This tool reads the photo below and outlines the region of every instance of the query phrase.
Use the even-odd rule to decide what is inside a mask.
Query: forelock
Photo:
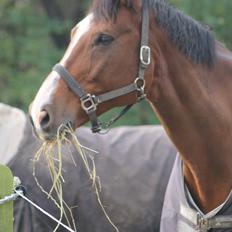
[[[91,12],[92,12],[95,18],[95,19],[100,20],[102,19],[107,20],[116,20],[120,7],[124,6],[128,8],[129,9],[134,9],[133,0],[95,0],[91,8]]]

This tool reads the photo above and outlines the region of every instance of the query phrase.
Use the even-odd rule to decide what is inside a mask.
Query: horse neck
[[[232,162],[231,154],[232,146],[229,135],[232,134],[231,109],[228,104],[232,101],[231,90],[226,101],[226,96],[223,91],[227,85],[227,80],[225,72],[231,73],[232,64],[225,63],[222,59],[218,57],[215,66],[211,68],[205,65],[193,64],[190,59],[184,56],[168,39],[165,33],[163,32],[154,25],[151,32],[152,49],[153,51],[154,69],[152,83],[148,97],[151,104],[161,121],[167,132],[179,151],[184,163],[184,174],[187,185],[203,211],[207,212],[217,206],[224,201],[231,189],[232,185],[232,181],[224,181],[228,176],[232,176],[232,168],[228,164]],[[224,76],[220,71],[224,66]],[[219,74],[221,79],[221,85],[218,76]],[[220,195],[218,192],[218,187],[220,190]]]

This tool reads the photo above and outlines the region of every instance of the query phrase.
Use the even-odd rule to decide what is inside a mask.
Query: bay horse
[[[161,231],[172,231],[181,230],[183,223],[176,222],[183,216],[188,228],[190,223],[195,225],[195,230],[206,231],[217,228],[232,228],[231,218],[223,220],[215,216],[229,214],[232,184],[232,145],[231,141],[232,129],[232,83],[230,79],[232,75],[232,53],[216,40],[210,30],[171,6],[164,0],[95,0],[87,17],[72,29],[70,43],[63,57],[59,63],[47,77],[30,107],[31,120],[36,133],[40,138],[49,139],[54,137],[58,127],[62,124],[70,123],[74,129],[91,120],[93,132],[99,132],[100,126],[96,117],[114,107],[134,104],[139,98],[146,98],[158,116],[167,133],[177,148],[179,153],[166,194],[166,201],[164,205]],[[172,192],[182,189],[179,195]],[[173,180],[179,180],[175,185]],[[184,201],[184,208],[180,207]],[[195,210],[193,214],[189,209]]]

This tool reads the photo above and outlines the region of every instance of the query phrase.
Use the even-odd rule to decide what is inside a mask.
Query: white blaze
[[[59,79],[60,81],[60,77],[57,73],[53,72],[49,76],[44,82],[40,88],[36,96],[32,105],[31,112],[31,116],[33,120],[35,128],[39,129],[40,127],[38,120],[38,115],[41,110],[44,110],[43,107],[52,103],[53,97],[58,85]]]
[[[57,89],[60,78],[61,79],[59,75],[55,72],[52,72],[46,80],[45,80],[37,94],[33,103],[31,111],[31,116],[33,120],[36,129],[40,129],[40,126],[38,120],[38,115],[41,110],[44,110],[41,108],[48,104],[51,104],[55,93]],[[91,23],[93,18],[93,14],[90,14],[79,23],[76,25],[77,30],[61,62],[59,63],[63,64],[68,58],[75,47],[83,36],[90,28]]]
[[[89,14],[89,15],[76,25],[76,27],[77,31],[73,37],[71,42],[61,62],[62,63],[64,63],[70,56],[72,52],[77,45],[80,40],[83,36],[84,35],[89,31],[91,24],[91,23],[93,19],[93,15],[91,14]]]

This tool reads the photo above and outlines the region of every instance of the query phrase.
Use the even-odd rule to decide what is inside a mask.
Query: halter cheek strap
[[[96,96],[86,92],[70,73],[60,64],[56,64],[53,68],[53,71],[57,72],[61,76],[68,86],[80,99],[82,108],[86,113],[89,117],[90,121],[92,125],[92,132],[97,133],[101,131],[103,124],[99,122],[97,116],[96,112],[97,110],[97,106],[102,103],[133,92],[135,91],[138,92],[138,100],[144,99],[146,96],[144,89],[145,89],[145,82],[144,78],[145,72],[151,61],[151,51],[148,45],[149,35],[149,15],[148,0],[144,0],[143,3],[142,26],[141,33],[141,41],[139,59],[140,61],[138,73],[138,76],[133,83],[118,89],[110,91],[106,93]],[[105,125],[106,128],[108,128],[116,121],[126,113],[133,105],[128,105],[122,110],[120,114],[113,118],[107,123]]]

